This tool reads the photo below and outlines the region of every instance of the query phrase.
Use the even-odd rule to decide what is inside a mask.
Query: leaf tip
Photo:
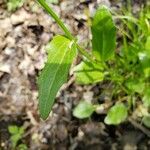
[[[40,113],[40,117],[43,121],[47,120],[47,119],[49,116],[49,114],[44,114]]]

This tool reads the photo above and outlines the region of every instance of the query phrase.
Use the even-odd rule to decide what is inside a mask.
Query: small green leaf
[[[11,126],[9,126],[8,129],[9,133],[13,134],[17,134],[19,132],[19,128],[17,126],[13,125]]]
[[[18,141],[22,138],[20,134],[15,134],[11,136],[11,141],[14,148],[17,146]]]
[[[147,51],[139,53],[138,56],[139,54],[139,58],[141,63],[141,67],[143,70],[144,74],[146,78],[149,77],[150,77],[150,49],[148,53],[148,49]]]
[[[8,12],[9,11],[14,11],[18,8],[22,7],[25,1],[26,0],[8,0],[7,5]]]
[[[93,53],[98,60],[106,61],[107,60],[113,56],[114,54],[115,49],[116,45],[116,28],[112,18],[112,16],[110,12],[107,7],[103,6],[102,6],[97,10],[92,23],[92,37],[93,35],[92,41],[93,49]]]
[[[56,36],[48,45],[47,47],[48,57],[47,63],[46,63],[44,68],[40,75],[39,80],[38,78],[39,94],[39,107],[41,118],[45,120],[48,116],[50,112],[54,102],[55,97],[57,93],[60,88],[67,80],[69,69],[72,63],[74,58],[76,55],[76,48],[74,42],[71,41],[65,37],[61,36]]]
[[[91,104],[85,101],[81,101],[75,108],[73,111],[73,115],[78,118],[81,119],[87,118],[90,117],[95,110],[94,106]]]
[[[147,127],[150,128],[150,116],[144,116],[142,120],[143,124]]]
[[[18,147],[19,150],[28,150],[28,149],[27,145],[23,144],[19,144]]]
[[[150,107],[150,89],[148,89],[144,91],[144,96],[142,100],[144,104],[144,106],[149,107]]]
[[[126,120],[128,114],[127,109],[127,107],[122,103],[118,104],[117,104],[110,108],[110,110],[109,110],[107,115],[104,121],[106,124],[111,125],[115,125],[119,124],[124,121]]]
[[[143,92],[145,87],[145,83],[136,79],[131,79],[127,80],[125,84],[128,89],[132,92],[142,93]]]
[[[25,128],[21,127],[19,129],[19,134],[22,135],[24,134],[24,129]]]
[[[89,84],[93,83],[92,84],[102,81],[104,79],[104,75],[102,71],[103,69],[103,68],[100,64],[92,63],[88,61],[84,61],[82,62],[74,68],[75,76],[76,78],[76,82],[80,84]]]
[[[150,36],[148,36],[146,41],[145,48],[149,53],[150,56]]]

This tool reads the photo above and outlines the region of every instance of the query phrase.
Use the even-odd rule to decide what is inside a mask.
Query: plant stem
[[[77,48],[83,56],[84,56],[89,60],[92,62],[96,62],[91,56],[90,54],[77,44]]]
[[[57,23],[64,32],[67,37],[71,40],[75,40],[75,38],[67,28],[61,20],[52,9],[49,5],[48,7],[48,4],[44,1],[46,0],[37,0],[39,3],[44,9],[44,11],[45,9],[47,13],[52,16],[52,17]],[[81,47],[76,43],[77,47],[77,48],[81,54],[91,61],[93,62],[94,60],[88,52]]]
[[[67,37],[71,40],[74,40],[74,38],[70,32],[64,24],[55,13],[48,5],[45,1],[46,0],[38,0],[38,1],[43,8],[47,11],[47,13],[51,15],[52,17],[62,29],[65,33]]]

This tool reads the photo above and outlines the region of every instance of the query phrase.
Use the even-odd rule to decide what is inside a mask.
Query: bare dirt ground
[[[97,100],[98,95],[100,95],[103,88],[107,88],[107,85],[99,86],[101,85],[89,86],[81,86],[74,84],[74,78],[72,76],[59,92],[50,117],[44,122],[39,118],[38,109],[38,94],[36,80],[39,72],[43,67],[46,58],[46,54],[44,48],[47,43],[55,34],[62,33],[61,31],[52,19],[39,7],[35,1],[28,0],[24,5],[24,6],[13,13],[8,12],[7,10],[5,1],[0,0],[0,149],[9,150],[11,147],[10,135],[8,131],[8,126],[13,125],[23,126],[25,129],[25,133],[21,141],[27,145],[28,149],[33,150],[85,150],[83,149],[92,150],[137,150],[135,149],[144,150],[150,150],[150,140],[137,126],[130,123],[126,123],[116,127],[114,126],[108,126],[103,123],[104,115],[93,114],[92,118],[85,120],[78,120],[72,116],[72,109],[79,101],[81,99],[85,98],[91,100]],[[112,1],[90,0],[61,0],[58,5],[51,5],[57,13],[65,22],[69,26],[72,33],[78,37],[80,43],[88,49],[90,47],[87,39],[90,38],[90,33],[87,22],[89,13],[92,15],[98,5],[104,3],[113,9],[119,9],[123,2]]]

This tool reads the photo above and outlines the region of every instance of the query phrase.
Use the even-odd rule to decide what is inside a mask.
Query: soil
[[[27,0],[23,6],[14,12],[8,12],[5,0],[0,0],[0,150],[12,150],[11,145],[10,134],[8,131],[8,127],[12,125],[23,126],[25,129],[25,133],[23,137],[19,142],[27,145],[28,149],[33,150],[103,150],[150,150],[150,141],[149,130],[138,123],[131,120],[124,123],[118,126],[109,126],[103,123],[105,114],[93,114],[90,119],[80,120],[72,116],[72,109],[77,105],[80,100],[85,98],[90,100],[94,103],[104,101],[107,96],[107,93],[102,93],[103,89],[109,92],[111,88],[108,83],[99,84],[91,86],[82,86],[75,84],[73,75],[71,76],[66,84],[61,89],[58,94],[52,111],[49,117],[46,121],[42,121],[39,116],[38,107],[38,90],[36,81],[39,73],[43,67],[46,59],[46,53],[44,49],[45,45],[50,41],[55,34],[63,34],[52,18],[48,16],[36,2],[32,0]],[[97,5],[105,4],[113,9],[121,9],[121,7],[125,1],[91,0],[60,0],[58,4],[52,4],[53,8],[69,27],[72,33],[77,36],[81,45],[90,50],[90,46],[88,39],[91,37],[87,22],[88,20],[87,9],[91,15],[95,12]],[[137,8],[146,1],[134,1],[133,5]]]

